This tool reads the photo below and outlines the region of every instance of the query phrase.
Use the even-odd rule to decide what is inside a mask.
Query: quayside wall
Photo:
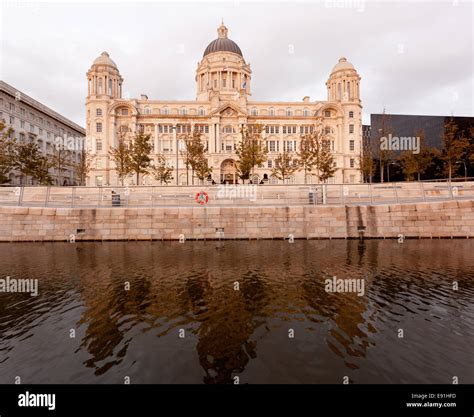
[[[187,239],[284,239],[292,235],[295,239],[348,238],[359,238],[361,233],[367,238],[396,238],[401,234],[408,238],[474,238],[474,200],[452,200],[419,203],[355,206],[322,206],[312,205],[290,206],[259,206],[215,207],[207,206],[185,207],[135,208],[114,207],[102,208],[0,207],[0,242],[44,241],[133,240],[179,240],[181,234]]]

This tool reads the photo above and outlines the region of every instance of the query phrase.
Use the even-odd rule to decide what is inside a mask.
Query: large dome
[[[332,72],[333,73],[337,71],[344,70],[355,70],[354,66],[349,62],[347,60],[345,57],[341,57],[336,65],[333,67]]]
[[[218,29],[218,38],[211,42],[207,47],[204,52],[203,57],[211,53],[218,52],[231,52],[239,55],[243,57],[240,47],[233,41],[227,37],[228,30],[226,26],[222,22],[222,24]]]

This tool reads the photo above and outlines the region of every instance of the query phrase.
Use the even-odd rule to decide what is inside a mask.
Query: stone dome
[[[211,53],[218,52],[231,52],[239,55],[243,57],[240,47],[233,41],[227,37],[228,30],[226,26],[222,23],[218,30],[218,38],[212,41],[206,48],[204,52],[203,57]]]
[[[108,53],[104,51],[105,52],[102,52],[100,56],[94,60],[93,65],[107,65],[117,68],[116,64],[115,63],[110,57]]]
[[[336,65],[333,67],[332,72],[333,73],[337,71],[344,70],[355,70],[354,66],[349,62],[347,60],[345,57],[341,57]]]

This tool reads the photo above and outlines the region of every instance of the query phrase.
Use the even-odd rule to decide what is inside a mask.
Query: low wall
[[[358,228],[365,227],[364,237],[375,238],[392,238],[402,234],[408,237],[436,238],[441,237],[474,237],[474,200],[409,204],[362,206],[317,206],[265,207],[259,206],[237,207],[151,208],[103,208],[95,209],[0,207],[0,241],[67,241],[73,234],[76,241],[85,240],[176,240],[181,233],[188,239],[272,239],[285,238],[291,234],[296,238],[359,238]]]

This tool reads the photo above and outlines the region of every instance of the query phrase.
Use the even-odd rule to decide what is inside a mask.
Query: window
[[[112,79],[109,79],[108,84],[108,95],[112,95]]]
[[[180,114],[182,115],[186,115],[187,113],[187,109],[183,107],[182,109],[181,107]]]
[[[288,108],[287,110],[286,108],[286,116],[292,116],[293,114],[292,110]]]
[[[20,141],[25,141],[25,134],[24,133],[20,133],[19,138],[20,136]]]
[[[349,126],[349,133],[354,133],[354,126],[355,125],[351,124]]]
[[[324,132],[326,135],[331,133],[331,127],[327,126],[324,128]]]
[[[144,114],[148,115],[151,114],[151,109],[148,107],[147,106],[144,110]]]
[[[199,108],[198,114],[200,115],[198,116],[204,116],[205,114],[205,110],[203,108]]]
[[[269,134],[278,134],[279,132],[279,126],[277,125],[267,125],[265,128],[266,133]]]
[[[350,160],[350,168],[354,168],[355,166],[355,161],[352,157]]]
[[[273,163],[272,163],[273,161],[272,160],[268,160],[267,163],[268,168],[273,168]]]
[[[24,120],[20,120],[20,126],[21,128],[25,128],[25,121]]]
[[[354,140],[350,140],[349,143],[349,145],[350,151],[354,151],[355,147],[355,143]]]
[[[268,141],[268,148],[270,152],[275,152],[276,150],[276,146],[275,141]]]
[[[304,109],[303,113],[304,117],[308,117],[309,115],[309,110],[308,109]]]
[[[331,117],[331,111],[327,110],[324,112],[324,117]]]
[[[15,105],[13,103],[9,103],[9,107],[11,112],[14,112],[15,110]]]
[[[15,122],[15,118],[12,116],[9,117],[10,125],[13,125]]]
[[[102,124],[103,123],[100,122],[96,123],[96,131],[97,133],[101,133],[102,131]]]
[[[40,127],[39,131],[39,135],[42,136],[43,136],[43,131]]]
[[[234,132],[232,126],[225,126],[223,129],[223,133],[232,133]]]
[[[121,115],[127,116],[128,114],[128,109],[126,108],[122,108],[121,111]]]
[[[351,111],[349,113],[349,118],[353,118],[354,117],[354,113],[355,112]]]
[[[25,114],[25,110],[26,109],[22,108],[20,110],[21,115],[24,116]]]
[[[32,124],[30,124],[30,132],[33,133],[35,132],[35,126]]]
[[[43,118],[40,117],[39,120],[39,124],[42,125],[43,125]]]
[[[96,176],[95,179],[96,186],[102,186],[103,181],[103,177],[101,176]]]
[[[314,129],[314,127],[310,125],[306,125],[304,126],[300,126],[300,134],[306,134],[313,133]]]
[[[257,116],[258,114],[258,112],[256,108],[253,108],[251,112],[252,116]]]
[[[167,107],[163,107],[165,108],[161,109],[161,113],[165,115],[168,115],[169,113],[169,109]]]
[[[269,111],[269,115],[271,116],[275,116],[275,112],[274,108],[270,108]]]
[[[96,109],[96,116],[102,116],[102,109]]]

